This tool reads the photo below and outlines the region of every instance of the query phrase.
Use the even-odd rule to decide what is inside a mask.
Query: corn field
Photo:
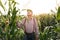
[[[23,29],[25,28],[19,29],[17,28],[16,23],[17,21],[21,21],[25,16],[19,15],[18,17],[17,14],[18,12],[20,15],[19,8],[18,10],[16,6],[17,4],[18,3],[13,0],[8,0],[9,9],[8,10],[7,15],[2,15],[2,12],[0,10],[0,40],[23,40],[24,36],[24,32]],[[52,15],[48,14],[43,14],[36,16],[37,20],[38,20],[39,34],[39,40],[60,40],[60,7],[58,7],[57,12],[56,14],[50,14]],[[3,9],[5,12],[5,8],[2,3],[1,0],[0,1],[0,5]]]

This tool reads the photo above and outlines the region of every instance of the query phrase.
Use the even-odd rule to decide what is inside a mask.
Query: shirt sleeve
[[[21,22],[17,21],[17,27],[20,28],[23,26],[24,26],[25,18],[24,19],[23,18]]]
[[[36,36],[39,36],[39,31],[38,24],[36,18],[35,19],[35,24],[34,22],[35,32]]]

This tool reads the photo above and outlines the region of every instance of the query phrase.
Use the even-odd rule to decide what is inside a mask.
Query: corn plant
[[[0,16],[3,17],[0,19],[2,19],[0,23],[1,23],[0,32],[0,38],[3,40],[23,40],[23,33],[24,35],[23,31],[22,31],[18,29],[17,28],[16,23],[16,19],[18,19],[18,20],[21,19],[21,16],[18,18],[17,17],[16,15],[19,10],[16,10],[16,6],[14,6],[18,3],[14,1],[16,0],[8,0],[9,7],[8,12],[8,14],[4,16],[7,16],[5,17]],[[4,17],[4,21],[3,19]],[[10,14],[11,14],[11,15],[10,16]],[[3,20],[3,21],[2,22],[2,20]],[[3,27],[3,28],[2,29],[2,27]]]

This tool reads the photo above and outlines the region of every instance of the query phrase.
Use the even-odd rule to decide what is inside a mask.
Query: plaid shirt
[[[21,22],[17,22],[18,29],[19,28],[21,28],[24,24],[25,30],[28,34],[29,33],[35,32],[36,35],[40,34],[39,33],[38,29],[39,31],[38,26],[38,24],[36,18],[32,18],[32,19],[28,21],[25,17]],[[25,19],[26,19],[26,20],[25,21]],[[34,19],[34,20],[33,21],[33,19]]]

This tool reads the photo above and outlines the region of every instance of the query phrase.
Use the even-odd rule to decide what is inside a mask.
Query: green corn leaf
[[[5,12],[5,8],[1,1],[1,0],[0,1],[0,5],[4,10]]]
[[[58,7],[57,16],[57,20],[60,20],[60,7]]]

